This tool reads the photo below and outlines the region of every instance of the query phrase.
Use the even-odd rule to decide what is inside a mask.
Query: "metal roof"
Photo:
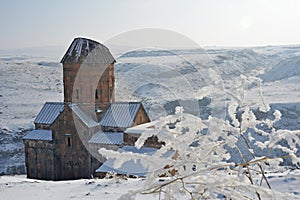
[[[146,176],[148,172],[148,168],[144,167],[141,162],[141,159],[137,159],[136,161],[132,160],[124,162],[120,168],[114,168],[114,162],[116,161],[115,157],[114,159],[109,158],[95,171],[98,172],[111,172],[119,174],[126,174],[138,176]],[[144,154],[149,155],[153,155],[157,150],[158,149],[152,148],[147,148],[143,147],[139,149],[135,147],[131,146],[125,146],[118,151],[122,152],[128,152]]]
[[[100,131],[102,132],[97,132],[89,141],[89,143],[100,144],[104,144],[119,145],[123,144],[123,133],[121,132],[104,132]]]
[[[50,130],[46,130],[36,129],[38,130],[34,130],[30,132],[23,137],[23,139],[34,140],[53,141],[52,140],[52,131]]]
[[[60,102],[46,102],[41,110],[37,116],[34,122],[35,123],[42,124],[46,124],[51,125],[57,118],[60,114],[60,113],[64,111],[64,103]]]
[[[142,104],[140,103],[142,102],[119,102],[117,103],[113,103],[108,109],[106,113],[100,123],[101,126],[105,126],[116,127],[124,128],[131,127],[137,114],[138,110]]]
[[[90,128],[97,126],[99,126],[99,123],[94,120],[91,116],[86,114],[77,104],[69,104],[69,106],[72,110],[87,127]]]
[[[95,64],[99,64],[99,63],[108,65],[112,63],[116,62],[112,55],[111,54],[108,48],[102,44],[96,41],[90,39],[84,38],[75,38],[66,52],[61,61],[61,63],[80,62],[90,63]]]

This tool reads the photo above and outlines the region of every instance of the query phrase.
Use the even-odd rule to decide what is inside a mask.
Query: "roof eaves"
[[[35,130],[33,130],[26,134],[23,138],[23,140],[35,140],[46,141],[50,141],[54,140],[52,138],[52,132],[51,130],[37,129]]]

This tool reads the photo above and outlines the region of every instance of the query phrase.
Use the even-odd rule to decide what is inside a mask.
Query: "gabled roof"
[[[108,48],[102,44],[96,41],[90,39],[84,38],[75,38],[66,52],[61,61],[61,63],[74,63],[79,62],[94,63],[98,64],[98,63],[110,65],[109,64],[116,62],[112,55],[111,54]]]
[[[89,128],[95,127],[100,125],[98,124],[100,123],[98,123],[90,116],[85,113],[78,105],[74,104],[69,104],[69,106],[79,119]]]
[[[115,145],[119,145],[123,144],[123,133],[121,132],[104,132],[100,131],[102,132],[97,132],[89,141],[89,143],[98,144],[104,144]]]
[[[48,141],[52,141],[52,131],[50,130],[42,130],[39,129],[31,131],[23,137],[24,141],[25,139],[30,140],[39,140]]]
[[[141,102],[117,102],[111,104],[100,123],[101,126],[112,127],[116,127],[125,128],[130,127],[133,125],[134,121],[135,118],[139,109],[142,104]]]
[[[46,102],[41,110],[37,116],[34,121],[34,123],[51,125],[57,118],[60,114],[60,113],[64,111],[64,103],[60,102]]]

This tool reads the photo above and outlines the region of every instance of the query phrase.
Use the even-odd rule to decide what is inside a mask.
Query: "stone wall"
[[[48,180],[53,180],[54,178],[54,173],[53,175],[54,167],[54,152],[53,145],[52,141],[48,141],[28,140],[24,140],[25,148],[25,163],[27,171],[27,177],[30,178],[34,178]]]
[[[86,178],[90,178],[94,172],[95,168],[101,164],[97,160],[92,157],[88,150],[88,141],[92,134],[93,129],[88,129],[84,124],[74,117],[71,109],[67,105],[64,111],[59,117],[56,121],[51,128],[53,132],[53,137],[55,144],[55,155],[54,153],[55,161],[55,179],[60,180],[71,179]]]
[[[63,66],[64,97],[64,102],[68,102],[90,104],[93,106],[92,110],[95,110],[95,106],[100,106],[104,103],[109,103],[114,101],[114,63],[107,66],[100,64],[96,65],[80,63],[64,63]]]

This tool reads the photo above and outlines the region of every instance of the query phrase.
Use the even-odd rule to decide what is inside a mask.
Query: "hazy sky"
[[[74,37],[81,36],[92,38],[100,42],[124,32],[142,28],[158,28],[172,30],[187,36],[202,46],[214,45],[221,46],[245,46],[291,44],[300,44],[300,0],[180,0],[88,0],[47,0],[0,0],[0,27],[1,32],[0,43],[0,49],[29,47],[51,45],[68,46]]]

